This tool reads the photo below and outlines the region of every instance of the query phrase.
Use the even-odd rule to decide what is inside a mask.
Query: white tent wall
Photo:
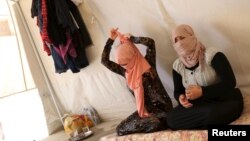
[[[42,65],[37,58],[35,51],[32,46],[32,42],[30,39],[29,34],[26,29],[27,28],[25,25],[26,23],[23,18],[24,18],[22,14],[23,14],[18,3],[10,2],[9,3],[9,7],[14,21],[15,27],[16,33],[17,31],[17,36],[19,43],[19,47],[25,51],[24,55],[27,56],[27,60],[29,64],[30,69],[35,82],[35,88],[37,88],[40,96],[41,96],[44,109],[44,112],[50,114],[45,114],[47,125],[49,135],[50,134],[58,130],[62,125],[60,118],[57,113],[56,108],[50,93],[52,93],[53,94],[49,88],[49,82],[46,82],[46,78],[44,73],[41,68]]]
[[[171,45],[171,29],[177,24],[185,23],[192,26],[199,40],[203,42],[206,46],[213,46],[224,52],[230,61],[236,76],[238,84],[244,94],[250,90],[250,63],[247,62],[250,58],[249,54],[250,50],[250,44],[249,40],[250,34],[250,10],[249,8],[250,4],[249,0],[181,0],[87,0],[83,0],[82,4],[78,6],[93,41],[93,45],[86,49],[90,64],[89,66],[83,69],[78,73],[73,74],[70,70],[65,73],[59,74],[55,73],[52,57],[46,55],[42,48],[42,43],[38,28],[36,24],[36,20],[31,18],[30,8],[31,6],[31,0],[20,0],[21,7],[42,61],[56,94],[65,111],[70,112],[77,113],[83,104],[88,103],[92,105],[97,111],[104,121],[107,120],[121,119],[125,117],[135,110],[135,106],[133,98],[125,86],[126,82],[123,78],[105,68],[101,63],[101,54],[106,41],[109,35],[109,30],[113,27],[119,27],[120,32],[130,33],[136,36],[147,36],[155,39],[157,54],[157,69],[165,88],[173,99],[173,86],[171,70],[173,62],[177,57]],[[143,51],[145,47],[141,46],[139,48]],[[117,45],[116,41],[113,46]],[[113,50],[111,55],[113,58]]]

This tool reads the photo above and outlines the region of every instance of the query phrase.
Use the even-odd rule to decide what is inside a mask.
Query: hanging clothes
[[[31,18],[37,17],[37,26],[39,27],[40,33],[43,43],[43,47],[48,56],[52,55],[55,66],[56,73],[61,73],[66,72],[69,68],[74,73],[78,72],[83,68],[89,65],[88,58],[87,59],[85,48],[92,44],[92,41],[85,25],[82,19],[81,15],[76,6],[71,0],[32,0],[31,11]]]

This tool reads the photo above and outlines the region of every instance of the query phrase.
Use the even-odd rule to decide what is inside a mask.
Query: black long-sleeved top
[[[172,103],[170,98],[165,90],[159,77],[156,70],[156,56],[155,43],[153,39],[146,37],[137,37],[131,36],[130,39],[133,43],[139,44],[139,43],[144,45],[148,47],[146,51],[145,59],[148,61],[151,66],[151,72],[145,72],[143,75],[143,80],[142,78],[144,90],[144,96],[145,106],[149,112],[158,113],[156,112],[163,111],[168,111],[173,108],[172,107]],[[114,41],[112,39],[108,39],[105,46],[102,54],[102,58],[101,63],[105,66],[110,70],[124,77],[125,77],[125,72],[126,70],[118,64],[114,62],[109,59],[111,49],[111,45],[112,47]],[[152,72],[154,76],[153,78],[151,74]]]

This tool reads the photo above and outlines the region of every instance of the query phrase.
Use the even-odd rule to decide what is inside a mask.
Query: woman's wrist
[[[110,37],[108,38],[114,41],[116,39],[114,37]]]

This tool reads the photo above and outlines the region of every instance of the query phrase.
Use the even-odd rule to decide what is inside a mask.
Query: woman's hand
[[[130,39],[131,34],[130,33],[122,34],[121,33],[117,31],[117,33],[121,43],[123,43]]]
[[[192,107],[194,105],[188,101],[187,97],[183,94],[182,93],[179,97],[179,101],[182,106],[186,108]]]
[[[110,31],[110,37],[113,41],[114,40],[117,38],[118,34],[118,28],[114,28],[116,29],[112,28]]]
[[[200,98],[202,95],[202,88],[200,86],[196,85],[190,85],[186,90],[186,94],[185,94],[187,98],[187,99],[192,100],[194,100]]]
[[[131,36],[133,36],[129,33],[125,33],[127,34],[123,34],[124,37],[128,39],[130,39]]]

